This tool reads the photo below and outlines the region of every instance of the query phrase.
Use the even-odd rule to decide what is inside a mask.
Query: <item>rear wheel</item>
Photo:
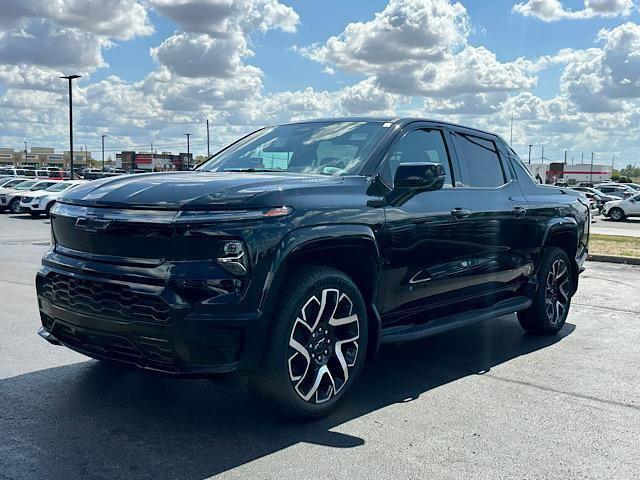
[[[609,213],[610,218],[615,221],[623,221],[625,218],[625,214],[623,210],[619,208],[615,207],[617,208],[612,208]]]
[[[45,209],[45,216],[48,218],[50,216],[50,212],[55,202],[52,202],[48,204]]]
[[[518,312],[519,322],[526,331],[539,334],[555,334],[562,328],[566,320],[571,302],[573,274],[568,256],[561,248],[552,247],[544,250],[538,273],[538,286],[533,299],[533,303],[529,309]]]
[[[336,409],[343,400],[360,372],[364,361],[368,336],[366,308],[362,296],[354,282],[344,273],[332,268],[309,266],[294,272],[288,284],[294,286],[290,292],[283,292],[282,303],[273,313],[273,324],[267,343],[263,364],[259,373],[251,380],[251,387],[258,397],[273,406],[280,415],[294,419],[308,419],[322,417]]]

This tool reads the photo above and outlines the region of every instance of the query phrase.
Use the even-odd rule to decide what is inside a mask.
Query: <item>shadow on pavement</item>
[[[336,426],[392,404],[408,402],[441,386],[466,376],[482,373],[497,365],[552,345],[572,333],[576,327],[568,323],[558,336],[538,337],[523,333],[514,317],[508,316],[399,347],[386,347],[365,371],[348,400],[338,412],[329,418],[307,424],[283,423],[262,407],[247,392],[231,390],[204,380],[175,380],[91,361],[38,371],[0,381],[0,477],[64,479],[107,478],[199,479],[225,471],[304,441],[336,448],[352,448],[365,444],[365,439],[330,431]]]

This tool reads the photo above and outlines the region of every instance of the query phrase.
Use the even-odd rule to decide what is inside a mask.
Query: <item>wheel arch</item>
[[[362,225],[331,225],[307,227],[292,231],[281,242],[277,250],[263,289],[261,308],[267,318],[271,317],[281,290],[286,287],[286,279],[294,269],[302,265],[317,265],[333,267],[347,274],[358,287],[362,294],[367,308],[369,333],[369,344],[367,348],[367,358],[372,358],[376,353],[380,343],[381,322],[377,307],[380,273],[380,255],[374,233],[370,227]]]
[[[559,219],[556,223],[551,224],[547,230],[543,244],[543,248],[556,247],[562,249],[566,253],[569,258],[572,270],[572,293],[576,292],[578,283],[579,267],[576,259],[578,252],[580,239],[577,222],[573,219]]]

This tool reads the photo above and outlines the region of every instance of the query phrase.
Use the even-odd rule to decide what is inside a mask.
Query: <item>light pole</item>
[[[529,150],[528,159],[528,163],[531,164],[531,157],[532,149],[533,145],[531,144],[529,144]]]
[[[28,153],[27,141],[24,141],[25,149],[24,147],[24,152],[25,156],[24,163],[26,166],[27,160],[27,151]]]
[[[187,170],[191,169],[190,168],[190,136],[193,134],[189,133],[185,133],[184,135],[186,136],[187,140]]]
[[[85,156],[85,168],[89,168],[88,159],[88,150],[86,144],[84,144]]]
[[[592,152],[591,157],[590,175],[590,182],[592,185],[593,181],[593,170],[594,156],[594,152]]]
[[[101,137],[102,156],[102,169],[104,172],[105,168],[105,164],[104,147],[104,140],[107,135],[106,134],[102,134]]]
[[[207,119],[206,122],[207,141],[207,159],[210,155],[210,144],[209,125],[209,119]]]
[[[69,75],[60,77],[60,78],[68,80],[69,102],[69,127],[70,149],[70,178],[73,179],[74,178],[73,165],[73,122],[72,99],[72,80],[82,77],[79,75]]]

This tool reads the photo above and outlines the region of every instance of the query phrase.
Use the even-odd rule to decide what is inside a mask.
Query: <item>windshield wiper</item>
[[[283,172],[286,170],[275,169],[259,168],[255,168],[252,167],[248,168],[234,168],[221,170],[224,172],[247,172],[251,173],[256,172]]]

